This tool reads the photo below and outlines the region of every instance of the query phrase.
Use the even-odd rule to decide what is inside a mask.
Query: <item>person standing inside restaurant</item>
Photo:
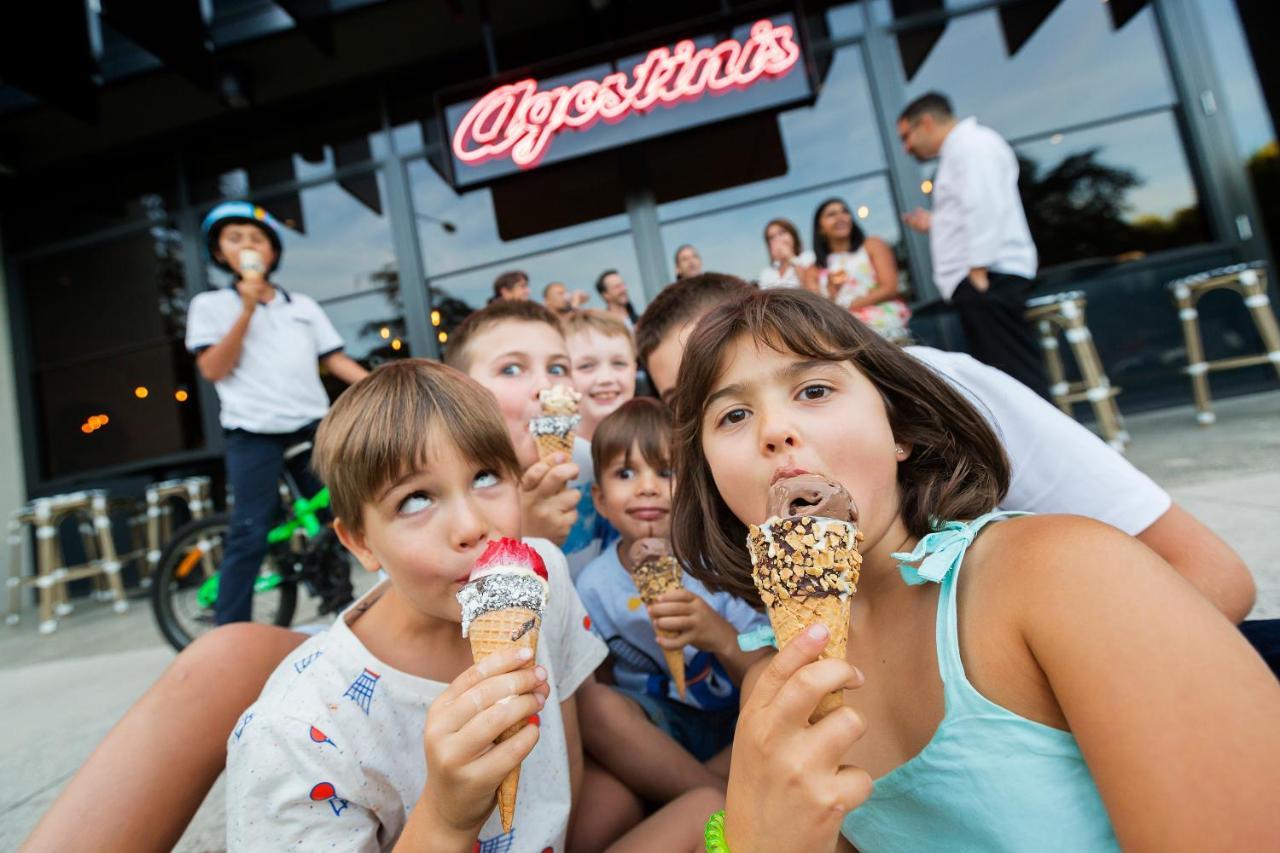
[[[897,129],[905,150],[919,161],[940,158],[932,192],[932,213],[919,208],[903,216],[904,223],[918,231],[929,233],[934,280],[940,295],[956,307],[972,356],[1015,377],[1042,396],[1048,397],[1048,385],[1035,335],[1023,318],[1026,299],[1033,285],[1038,259],[1018,190],[1019,165],[1014,151],[997,132],[979,124],[972,116],[958,122],[946,97],[933,91],[911,102],[900,114]]]
[[[227,480],[236,497],[220,572],[214,619],[219,624],[251,620],[253,587],[266,551],[268,531],[280,509],[278,486],[286,449],[312,439],[319,421],[329,409],[329,399],[318,374],[317,359],[334,377],[351,384],[366,376],[367,370],[343,353],[343,341],[322,308],[309,296],[285,290],[268,279],[281,259],[282,245],[278,223],[264,209],[245,202],[226,202],[212,209],[202,225],[212,263],[236,277],[231,286],[201,293],[190,302],[185,343],[203,377],[214,385],[220,402],[220,422],[225,432]],[[306,469],[309,453],[289,464],[308,497],[321,489],[319,481]]]
[[[603,271],[598,278],[596,284],[596,290],[604,302],[608,313],[623,321],[627,328],[632,329],[638,316],[630,301],[626,283],[618,271],[614,269]]]

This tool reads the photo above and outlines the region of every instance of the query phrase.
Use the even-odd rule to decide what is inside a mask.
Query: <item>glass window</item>
[[[291,193],[260,199],[258,203],[284,224],[282,261],[272,280],[288,289],[297,290],[321,301],[386,287],[386,275],[396,269],[389,218],[385,210],[385,194],[381,174],[371,171],[356,176]],[[210,282],[221,286],[230,281],[229,275],[209,264]]]
[[[140,222],[156,222],[168,219],[176,207],[176,161],[162,158],[157,162],[146,164],[113,163],[86,170],[60,169],[55,173],[13,183],[5,188],[5,239],[10,251],[17,252],[71,238],[81,238],[102,230]]]
[[[1208,241],[1209,233],[1173,114],[1163,112],[1080,131],[1056,134],[1016,146],[1022,167],[1020,182],[1030,226],[1039,251],[1041,268],[1093,258],[1133,259],[1138,255]]]
[[[433,316],[437,311],[440,316],[431,318],[439,333],[446,335],[472,311],[485,306],[493,294],[493,281],[500,273],[512,269],[524,270],[529,277],[533,298],[540,301],[543,288],[555,281],[564,282],[570,290],[584,290],[590,294],[589,308],[604,308],[594,288],[597,277],[607,269],[616,269],[628,284],[631,301],[636,311],[641,311],[645,303],[639,267],[631,237],[629,233],[582,244],[575,244],[564,248],[432,279],[429,284]]]
[[[893,247],[901,237],[898,217],[887,180],[883,175],[871,178],[830,185],[666,224],[662,228],[663,243],[673,254],[675,247],[688,243],[698,248],[706,270],[733,274],[748,280],[757,280],[770,261],[763,235],[767,222],[775,218],[790,219],[800,232],[804,249],[812,250],[814,216],[820,204],[833,197],[843,199],[855,215],[857,224],[867,236],[877,236]]]
[[[826,73],[820,76],[821,92],[815,105],[787,111],[778,115],[786,152],[787,173],[783,176],[659,205],[659,217],[665,221],[723,206],[879,170],[884,167],[885,160],[860,49],[857,45],[839,49],[826,66]]]
[[[629,229],[629,219],[622,213],[529,236],[506,239],[502,236],[492,189],[483,188],[463,193],[456,192],[424,158],[409,162],[408,170],[421,249],[426,269],[433,276],[490,263],[499,259],[526,255],[571,242],[586,240]]]
[[[346,354],[371,368],[390,360],[411,356],[407,335],[403,302],[401,297],[398,274],[392,269],[385,272],[386,287],[381,290],[322,303],[322,307],[343,339]]]
[[[42,470],[44,477],[59,477],[203,446],[193,361],[183,348],[186,304],[179,232],[167,223],[135,235],[28,260],[19,267],[25,300],[35,386],[37,430],[42,445]]]
[[[1010,58],[997,8],[951,18],[906,86],[908,101],[931,90],[947,94],[960,116],[976,115],[980,121],[1012,139],[1173,103],[1175,98],[1169,78],[1152,9],[1147,6],[1117,31],[1105,2],[1061,2]],[[911,33],[900,36],[906,56]]]

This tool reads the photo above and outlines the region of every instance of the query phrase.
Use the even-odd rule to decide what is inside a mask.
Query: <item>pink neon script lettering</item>
[[[726,40],[710,48],[697,49],[693,42],[685,39],[670,49],[663,47],[652,50],[630,75],[621,72],[609,74],[599,81],[590,80],[540,91],[536,80],[528,79],[497,87],[476,102],[460,122],[452,138],[452,151],[458,160],[473,165],[508,156],[520,168],[532,168],[540,162],[556,136],[563,130],[586,130],[600,120],[613,124],[634,113],[644,113],[656,105],[671,106],[700,98],[709,91],[713,94],[749,87],[760,79],[782,77],[797,63],[800,53],[791,25],[775,25],[767,19],[753,23],[747,41]]]

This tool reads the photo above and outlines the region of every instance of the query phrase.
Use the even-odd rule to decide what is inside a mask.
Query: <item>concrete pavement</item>
[[[149,603],[143,599],[122,617],[101,604],[80,604],[55,635],[41,637],[30,612],[18,628],[0,628],[0,837],[0,850],[15,849],[105,733],[158,676],[174,657],[153,626]],[[1218,422],[1213,428],[1198,428],[1189,407],[1131,417],[1128,425],[1133,438],[1129,458],[1169,490],[1176,500],[1223,536],[1251,566],[1260,590],[1253,618],[1280,618],[1280,396],[1279,392],[1217,402]],[[177,848],[183,851],[222,850],[222,784],[218,784]]]

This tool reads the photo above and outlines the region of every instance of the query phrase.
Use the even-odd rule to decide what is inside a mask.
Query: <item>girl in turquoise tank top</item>
[[[1280,842],[1280,686],[1231,624],[1151,551],[1108,525],[1070,516],[1019,517],[994,511],[1007,486],[1009,469],[998,439],[977,411],[930,370],[822,299],[802,291],[772,289],[720,307],[704,318],[687,342],[675,398],[677,471],[672,537],[677,553],[700,581],[758,603],[745,544],[747,524],[765,522],[767,490],[778,478],[815,472],[843,485],[855,501],[863,561],[851,609],[847,659],[819,659],[828,631],[816,624],[747,676],[723,819],[724,845],[734,853],[791,851],[1200,850],[1274,849]],[[845,704],[815,724],[808,720],[823,695],[844,688]]]

